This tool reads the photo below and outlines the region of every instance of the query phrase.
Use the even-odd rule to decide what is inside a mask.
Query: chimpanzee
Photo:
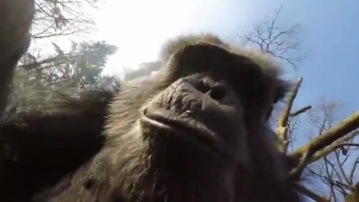
[[[290,84],[280,78],[280,69],[266,54],[235,47],[210,34],[191,35],[179,37],[164,45],[160,59],[162,66],[160,72],[155,79],[143,79],[122,84],[120,90],[116,93],[99,90],[86,92],[80,98],[76,97],[58,98],[59,105],[23,113],[15,113],[10,117],[4,112],[13,72],[17,62],[27,49],[30,40],[29,32],[33,11],[33,0],[0,0],[0,12],[4,17],[0,18],[0,75],[0,112],[4,117],[0,126],[0,200],[8,202],[23,201],[44,201],[59,202],[75,201],[92,202],[140,202],[159,201],[168,202],[221,202],[298,202],[299,198],[292,185],[292,181],[287,177],[288,167],[281,153],[276,150],[270,137],[273,133],[266,124],[274,104],[284,97]]]

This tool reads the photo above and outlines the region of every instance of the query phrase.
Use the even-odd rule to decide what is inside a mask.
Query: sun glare
[[[117,46],[118,50],[109,60],[106,69],[107,73],[121,74],[123,76],[124,71],[131,69],[136,69],[140,63],[156,60],[162,43],[167,39],[178,33],[186,32],[189,26],[191,17],[197,8],[198,0],[174,0],[170,1],[166,0],[153,0],[149,1],[133,0],[112,0],[101,7],[95,18],[99,31],[97,37]]]

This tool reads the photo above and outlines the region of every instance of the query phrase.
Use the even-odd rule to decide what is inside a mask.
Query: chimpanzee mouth
[[[182,116],[175,112],[158,107],[159,108],[151,106],[143,110],[141,118],[142,122],[152,127],[155,127],[157,130],[165,132],[167,134],[172,134],[179,138],[188,140],[204,147],[216,153],[225,158],[229,158],[231,155],[227,148],[223,139],[210,130],[203,124],[190,117],[186,116]]]

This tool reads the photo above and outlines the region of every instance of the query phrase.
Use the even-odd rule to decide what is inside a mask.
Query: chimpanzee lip
[[[179,114],[175,112],[158,107],[148,107],[142,111],[141,121],[142,121],[160,130],[177,136],[180,138],[186,138],[187,140],[194,141],[203,146],[218,154],[223,157],[228,158],[230,154],[226,146],[224,141],[202,124],[197,122],[193,119],[189,117],[183,117]],[[185,135],[189,133],[191,135]]]

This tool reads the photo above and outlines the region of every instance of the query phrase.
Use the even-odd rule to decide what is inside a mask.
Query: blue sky
[[[282,1],[278,0],[253,0],[249,1],[239,0],[149,0],[145,1],[139,0],[108,0],[107,4],[102,6],[96,18],[99,31],[96,37],[106,40],[113,44],[118,46],[119,50],[117,54],[110,58],[107,68],[116,73],[122,72],[123,67],[132,68],[143,62],[155,60],[157,56],[162,43],[168,39],[184,33],[212,32],[226,39],[247,29],[252,24],[272,16],[273,12],[282,5],[284,6],[280,16],[281,22],[286,24],[299,23],[302,31],[300,37],[301,45],[306,56],[295,73],[304,77],[304,81],[296,103],[297,107],[317,103],[320,98],[324,97],[330,100],[338,101],[340,105],[341,118],[347,116],[359,109],[359,0],[319,0],[315,1],[303,0]]]
[[[307,56],[298,69],[298,73],[305,78],[297,103],[312,103],[318,100],[319,97],[324,96],[331,100],[338,100],[344,116],[352,113],[359,109],[359,26],[358,22],[359,18],[359,1],[343,1],[327,0],[325,1],[287,1],[283,16],[287,16],[288,19],[293,19],[301,24],[303,30],[301,39],[304,50],[307,51]]]
[[[99,30],[94,37],[105,40],[119,47],[117,54],[111,57],[107,65],[107,71],[117,74],[122,74],[124,68],[130,69],[135,68],[141,63],[156,60],[162,44],[167,40],[183,33],[211,32],[218,35],[226,40],[246,30],[253,24],[270,18],[279,7],[283,6],[279,22],[288,25],[299,23],[301,27],[301,33],[299,37],[305,58],[299,65],[296,71],[292,69],[293,75],[305,77],[294,107],[299,108],[304,106],[317,104],[321,98],[339,103],[339,118],[343,118],[348,116],[359,109],[359,0],[319,0],[315,1],[305,0],[253,0],[249,1],[241,0],[136,0],[108,0],[107,4],[102,5],[95,17]],[[298,142],[306,141],[305,137]]]

